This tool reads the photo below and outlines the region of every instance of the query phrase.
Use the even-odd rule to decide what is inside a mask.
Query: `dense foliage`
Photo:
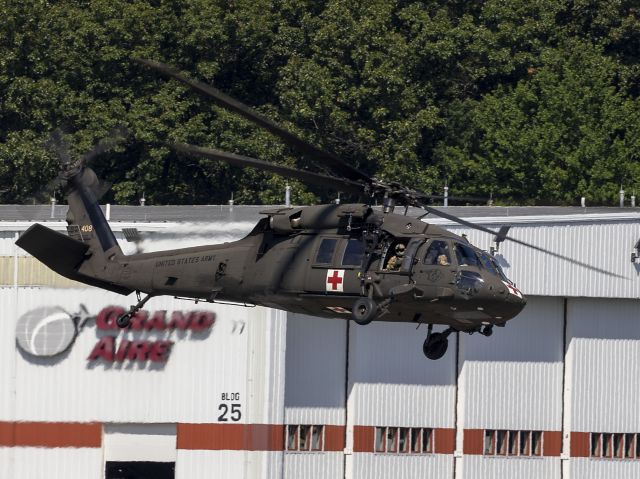
[[[285,180],[269,174],[176,155],[168,145],[181,140],[294,166],[300,158],[275,138],[170,81],[162,79],[131,62],[131,57],[145,57],[170,63],[244,101],[314,143],[370,173],[438,193],[447,182],[453,194],[492,196],[504,204],[575,204],[585,195],[590,204],[615,204],[620,186],[633,193],[640,184],[640,8],[633,0],[492,0],[471,2],[460,0],[51,0],[0,0],[3,16],[0,43],[0,203],[26,202],[56,174],[57,162],[45,142],[55,127],[64,129],[75,152],[84,152],[113,128],[123,124],[131,134],[126,142],[93,163],[97,172],[114,184],[110,201],[133,203],[144,193],[149,203],[222,203],[233,195],[238,203],[283,203]],[[324,201],[333,193],[310,190],[293,181],[294,202]]]

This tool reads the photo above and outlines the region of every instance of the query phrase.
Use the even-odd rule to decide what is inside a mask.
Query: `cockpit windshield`
[[[491,273],[499,277],[506,282],[511,283],[511,281],[507,278],[502,269],[495,259],[487,253],[483,251],[479,255],[482,265]]]
[[[485,252],[481,252],[479,256],[482,264],[484,267],[486,269],[491,273],[499,277],[499,273],[490,256]]]
[[[503,281],[513,284],[513,282],[507,278],[507,277],[504,273],[501,267],[495,259],[491,258],[491,261],[497,270],[499,275]]]

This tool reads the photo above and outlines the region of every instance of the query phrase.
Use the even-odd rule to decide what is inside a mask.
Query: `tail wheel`
[[[424,341],[423,348],[423,352],[428,359],[435,360],[442,358],[446,352],[448,348],[448,340],[446,335],[442,333],[433,333]]]
[[[121,316],[120,316],[116,319],[116,323],[118,327],[122,329],[128,327],[130,324],[131,320],[131,316],[129,314],[125,314]]]
[[[377,312],[377,305],[375,301],[367,297],[362,297],[357,300],[354,305],[352,309],[352,318],[357,324],[361,325],[365,325],[370,323],[374,318]]]

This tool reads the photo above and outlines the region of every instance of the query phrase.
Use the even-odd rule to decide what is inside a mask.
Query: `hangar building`
[[[13,244],[21,232],[36,220],[63,232],[65,208],[2,206],[0,210],[0,298],[3,332],[0,338],[0,478],[24,479],[153,477],[158,478],[306,478],[571,479],[640,478],[640,262],[629,261],[640,236],[640,213],[637,209],[525,208],[450,208],[453,213],[494,229],[509,224],[512,236],[615,273],[609,276],[505,241],[496,254],[505,272],[529,298],[525,311],[491,336],[452,334],[448,353],[439,361],[428,361],[420,350],[427,331],[412,324],[375,323],[361,327],[350,321],[312,318],[258,307],[203,303],[165,297],[153,298],[130,330],[120,332],[112,322],[120,308],[128,308],[135,299],[87,287],[55,275]],[[259,207],[204,206],[200,207],[112,207],[107,214],[124,251],[154,250],[241,238],[259,217]],[[440,220],[424,218],[447,226],[484,250],[494,246],[491,236]],[[140,231],[144,240],[136,244],[124,240],[132,226]]]

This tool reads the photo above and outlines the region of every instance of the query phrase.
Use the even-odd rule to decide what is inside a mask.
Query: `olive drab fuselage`
[[[325,205],[267,211],[249,235],[237,242],[112,258],[120,275],[112,281],[125,287],[152,295],[170,295],[207,300],[254,304],[323,317],[349,318],[355,301],[367,296],[381,306],[376,315],[375,320],[445,324],[463,330],[475,330],[481,325],[493,324],[502,325],[521,311],[525,303],[524,297],[504,276],[494,259],[452,232],[407,216],[375,212],[365,205]],[[398,244],[404,245],[404,255],[395,269],[387,266]]]

